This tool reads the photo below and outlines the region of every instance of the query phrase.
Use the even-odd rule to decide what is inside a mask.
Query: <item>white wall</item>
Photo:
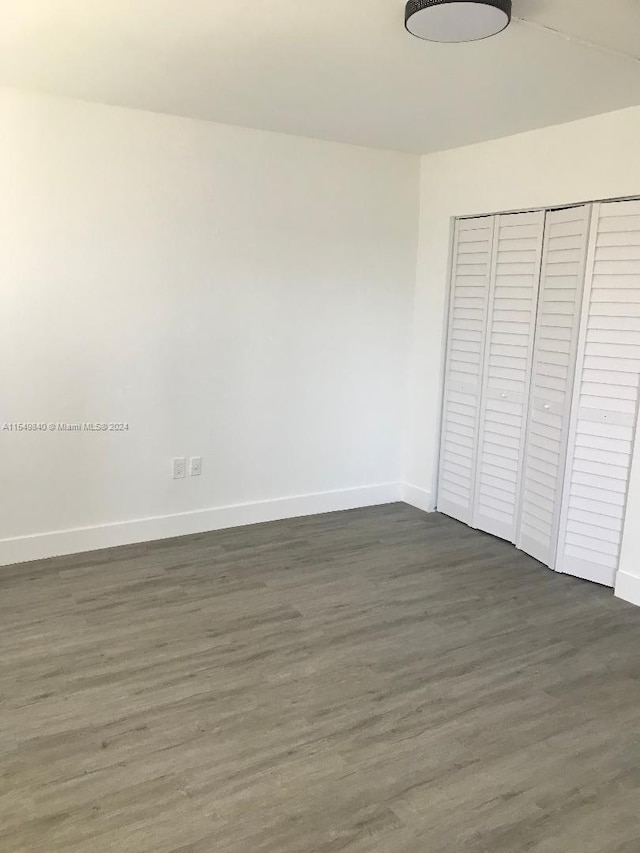
[[[435,496],[441,386],[445,303],[447,290],[451,222],[453,217],[548,206],[640,194],[640,111],[638,107],[481,144],[422,157],[421,213],[414,327],[409,425],[405,479]],[[640,441],[634,457],[628,516],[633,522],[626,525],[620,572],[637,576],[637,597],[640,604],[640,529],[633,519],[640,518]]]
[[[306,512],[397,498],[402,463],[401,446],[417,240],[419,158],[135,111],[3,90],[0,99],[0,360],[0,422],[128,421],[128,433],[1,433],[0,562]],[[171,456],[203,455],[204,476],[175,482],[169,475]],[[42,537],[43,533],[96,526],[100,528]],[[159,516],[160,521],[119,524]]]

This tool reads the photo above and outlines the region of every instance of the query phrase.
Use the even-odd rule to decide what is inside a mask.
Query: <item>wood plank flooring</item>
[[[0,850],[4,853],[315,853],[522,853],[638,853],[640,848],[640,610],[615,599],[608,590],[550,572],[510,546],[449,519],[396,505],[275,523],[0,568]]]

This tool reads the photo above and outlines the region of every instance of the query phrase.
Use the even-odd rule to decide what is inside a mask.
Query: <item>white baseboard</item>
[[[435,502],[430,492],[420,487],[407,483],[401,483],[402,496],[402,500],[406,503],[419,509],[429,513],[435,511]]]
[[[619,571],[616,577],[615,593],[616,597],[635,605],[640,606],[640,577],[635,576]]]
[[[384,504],[403,500],[403,488],[401,483],[386,483],[355,488],[198,510],[176,514],[8,538],[0,540],[0,565],[5,565],[105,548],[283,519]]]

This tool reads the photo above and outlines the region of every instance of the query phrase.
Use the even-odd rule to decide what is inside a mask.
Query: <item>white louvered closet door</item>
[[[637,413],[640,372],[640,201],[594,204],[578,353],[556,570],[613,587],[618,563]]]
[[[548,566],[553,567],[557,542],[576,357],[590,221],[591,205],[549,212],[546,216],[544,245],[528,415],[526,446],[524,456],[520,516],[516,543],[519,548]]]
[[[483,376],[473,520],[473,526],[515,543],[533,345],[544,226],[544,211],[502,215],[497,218],[494,246]]]
[[[486,327],[490,271],[495,220],[494,216],[458,220],[455,226],[443,410],[438,499],[438,510],[468,524],[472,521],[475,468],[484,346]]]

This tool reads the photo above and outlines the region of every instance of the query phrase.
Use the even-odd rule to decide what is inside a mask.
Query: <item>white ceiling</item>
[[[422,42],[407,34],[403,26],[404,0],[0,0],[0,83],[108,103],[345,142],[422,153],[480,141],[640,103],[640,41],[640,0],[514,0],[514,14],[534,23],[513,22],[507,31],[492,39],[467,45],[445,45]],[[545,28],[557,28],[602,45],[603,49],[565,38]]]

